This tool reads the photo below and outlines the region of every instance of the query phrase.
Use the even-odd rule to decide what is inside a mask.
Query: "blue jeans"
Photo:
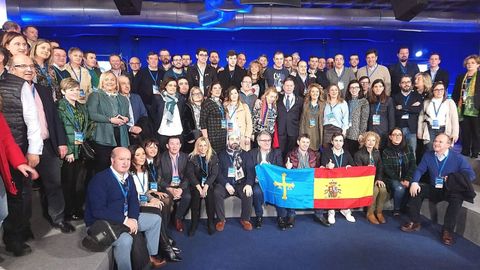
[[[416,132],[412,133],[410,131],[408,127],[406,127],[401,129],[407,144],[409,145],[413,152],[414,153],[416,152],[417,140]]]
[[[161,218],[159,215],[147,213],[140,213],[138,221],[138,232],[144,232],[148,250],[150,256],[158,255],[158,250],[160,234],[161,222]],[[129,233],[122,233],[118,239],[112,244],[113,248],[114,258],[118,268],[118,270],[132,270],[130,257],[133,240]]]
[[[1,175],[0,178],[0,228],[2,224],[4,219],[6,218],[8,214],[7,197],[3,181]]]
[[[256,182],[253,186],[253,204],[255,212],[255,215],[258,217],[262,217],[263,215],[263,207],[264,199],[263,192],[261,189],[260,185],[257,183]]]
[[[397,211],[401,209],[401,207],[405,206],[406,202],[406,188],[400,183],[401,182],[396,180],[392,180],[390,186],[392,193],[394,201],[394,210]]]

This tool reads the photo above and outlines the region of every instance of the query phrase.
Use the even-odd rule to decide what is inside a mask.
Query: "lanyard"
[[[369,77],[369,78],[374,74],[378,67],[378,65],[377,63],[371,74],[369,74],[369,69],[367,65],[366,69],[367,77]]]
[[[220,111],[222,120],[226,119],[225,118],[225,115],[223,106],[219,105],[216,101],[212,99],[213,103],[214,101],[215,103],[218,107],[219,111]]]
[[[148,68],[147,68],[151,77],[154,82],[155,85],[157,82],[158,76],[158,72],[156,72],[156,76],[153,76],[153,75],[152,71]]]
[[[337,103],[333,106],[333,108],[331,104],[328,104],[330,108],[331,113],[333,113],[333,109],[335,109],[335,107],[339,104]]]
[[[236,107],[235,105],[235,108],[231,114],[229,114],[229,119],[233,119],[232,118],[235,114],[238,108],[238,104]]]
[[[404,96],[404,107],[406,107],[409,100],[411,96],[411,92],[406,96]]]
[[[438,111],[435,105],[435,102],[432,101],[433,106],[434,108],[435,118],[438,118],[438,114],[442,105],[443,105],[443,100],[441,103],[438,108]]]
[[[81,132],[81,129],[80,124],[77,118],[75,117],[73,109],[70,103],[67,100],[67,109],[71,115],[73,119],[74,127],[75,128],[77,132]]]
[[[64,77],[62,75],[60,70],[56,70],[58,69],[54,67],[54,71],[56,74],[57,75],[62,79],[60,81],[64,79]]]
[[[381,103],[379,101],[376,107],[375,114],[378,114]]]
[[[79,71],[79,75],[78,77],[74,69],[69,62],[69,65],[73,73],[76,78],[77,81],[80,85],[82,78],[81,66],[80,68],[79,66],[80,73]]]
[[[344,156],[343,152],[340,156],[340,161],[339,163],[337,157],[334,153],[333,156],[335,160],[335,162],[337,166],[337,168],[341,167],[343,163],[343,154]]]
[[[130,187],[130,183],[128,182],[128,178],[126,179],[125,180],[127,184],[125,187],[124,184],[122,184],[120,180],[115,173],[114,173],[111,168],[111,172],[115,179],[116,179],[119,186],[121,190],[122,194],[124,198],[124,209],[125,207],[128,211],[128,202],[127,200]]]
[[[441,168],[437,157],[435,157],[435,159],[438,171],[438,176],[440,177],[442,176],[442,172],[444,168],[444,167],[447,162],[449,155],[447,155],[445,159],[442,161],[442,165]]]
[[[373,154],[369,154],[369,160],[370,164],[368,165],[375,165],[375,161],[373,157]]]
[[[206,181],[207,176],[208,178],[208,162],[204,162],[201,156],[198,156],[202,170],[206,171],[205,172],[205,177],[202,177],[202,186]]]
[[[140,185],[142,189],[142,195],[145,194],[146,190],[146,187],[144,186],[148,186],[148,180],[147,178],[147,183],[145,183],[145,177],[146,173],[144,172],[142,176],[142,180],[140,182],[140,179],[137,173],[135,171],[135,175],[138,180]]]
[[[336,71],[335,69],[335,73],[339,81],[340,81],[343,76],[345,72],[345,66],[342,70],[341,74],[339,76],[338,73]]]
[[[46,63],[45,65],[42,69],[42,67],[39,67],[39,69],[42,75],[46,77],[48,84],[48,86],[52,86],[52,81],[50,75],[48,73],[48,67]]]

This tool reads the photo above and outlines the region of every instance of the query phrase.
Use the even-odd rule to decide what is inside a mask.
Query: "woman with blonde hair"
[[[200,121],[201,107],[204,100],[203,94],[200,88],[194,85],[190,90],[188,101],[186,103],[182,115],[183,137],[182,152],[189,153],[193,150],[195,141],[202,135],[200,125]]]
[[[432,87],[432,81],[430,75],[426,72],[420,72],[415,75],[415,89],[424,99],[428,97],[430,94]]]
[[[229,134],[235,134],[239,135],[240,141],[240,147],[245,151],[249,151],[251,147],[252,133],[253,133],[252,118],[248,105],[241,100],[238,90],[235,86],[231,86],[231,87],[227,89],[224,105],[227,122],[227,139]]]
[[[127,98],[118,93],[118,87],[117,78],[113,72],[107,71],[100,76],[99,83],[99,90],[91,94],[88,99],[87,106],[88,111],[91,121],[96,124],[93,133],[94,148],[96,153],[95,164],[97,172],[104,170],[110,166],[110,156],[112,149],[118,146],[127,147],[129,144],[128,125],[129,119],[129,102]]]
[[[207,216],[208,232],[211,236],[215,231],[214,218],[215,213],[214,204],[214,196],[213,192],[214,188],[214,184],[218,175],[219,170],[218,159],[208,139],[204,137],[199,137],[196,142],[194,149],[190,155],[187,167],[186,175],[190,181],[191,191],[191,226],[188,234],[193,237],[199,224],[201,199],[205,199]]]
[[[265,91],[265,80],[263,77],[263,70],[262,66],[259,61],[255,60],[251,62],[250,61],[249,68],[247,74],[252,80],[252,88],[255,90],[254,94],[256,94],[258,98],[259,97],[263,96],[263,95]]]
[[[277,90],[273,87],[269,87],[260,99],[257,99],[253,111],[253,129],[255,136],[262,131],[267,131],[272,137],[275,130],[275,124],[277,116],[277,105],[278,94]]]
[[[335,133],[341,133],[345,136],[348,128],[349,122],[349,111],[347,103],[342,96],[342,92],[337,85],[330,85],[327,89],[327,99],[324,111],[323,122],[323,144],[325,148],[328,148],[330,144],[332,135]]]
[[[360,149],[354,156],[354,161],[357,166],[374,166],[376,169],[375,179],[373,193],[373,203],[368,207],[367,214],[367,218],[370,223],[374,224],[387,223],[383,215],[383,207],[388,195],[387,189],[383,179],[383,165],[379,149],[380,137],[376,132],[369,131],[364,133],[360,142]]]
[[[33,45],[30,51],[30,57],[33,61],[35,66],[36,74],[36,83],[49,88],[53,91],[54,98],[61,98],[61,94],[59,97],[59,82],[57,82],[53,68],[49,66],[49,62],[51,55],[51,48],[50,43],[46,40],[42,39],[38,39]]]
[[[324,116],[325,102],[323,96],[323,87],[317,83],[313,83],[308,86],[308,91],[306,95],[304,103],[303,110],[300,122],[300,134],[308,134],[310,139],[310,150],[318,151],[323,141],[323,122]]]

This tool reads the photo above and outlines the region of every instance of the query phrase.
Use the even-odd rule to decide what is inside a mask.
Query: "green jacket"
[[[119,114],[125,117],[129,117],[129,102],[127,98],[119,94],[115,99],[118,105],[118,114],[115,113],[109,97],[103,90],[99,90],[90,94],[87,101],[87,107],[90,119],[95,123],[95,128],[93,134],[93,140],[100,145],[109,146],[117,146],[127,147],[129,144],[128,129],[127,125],[120,126],[120,141],[119,145],[115,142],[114,125],[110,122],[110,118],[114,117]]]
[[[83,115],[83,121],[79,121],[79,118],[74,116],[73,111],[68,108],[71,106],[66,99],[60,99],[57,104],[59,116],[63,123],[67,138],[67,146],[68,150],[67,155],[72,154],[73,152],[75,160],[79,158],[79,153],[80,145],[74,143],[75,139],[75,121],[79,122],[79,126],[84,135],[84,140],[88,139],[87,138],[88,124],[88,114],[85,105],[76,102],[76,111],[75,115],[78,116],[79,114]]]

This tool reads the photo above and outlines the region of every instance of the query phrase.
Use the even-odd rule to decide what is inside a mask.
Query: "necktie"
[[[286,108],[288,112],[290,109],[291,103],[290,105],[291,101],[290,103],[290,97],[291,96],[287,95],[286,102]]]

